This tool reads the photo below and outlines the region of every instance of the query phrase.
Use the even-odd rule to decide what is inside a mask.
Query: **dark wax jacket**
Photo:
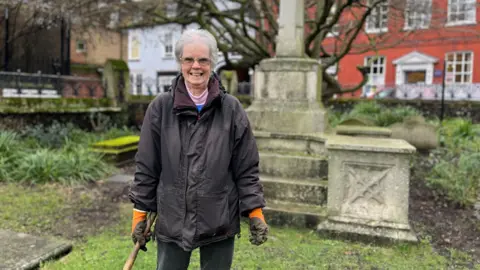
[[[187,93],[183,76],[179,75],[172,83],[171,90],[158,96],[149,104],[142,126],[136,161],[136,171],[129,195],[130,199],[138,209],[158,212],[158,217],[155,227],[156,237],[161,241],[175,243],[187,251],[206,244],[232,237],[240,232],[240,216],[247,216],[252,209],[265,207],[263,188],[259,181],[259,156],[257,146],[246,114],[239,100],[224,91],[216,75],[210,77],[208,88],[208,98],[202,110],[198,113],[195,105]]]

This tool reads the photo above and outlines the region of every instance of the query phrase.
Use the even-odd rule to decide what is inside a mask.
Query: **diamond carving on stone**
[[[386,204],[385,191],[387,179],[391,171],[391,167],[381,166],[370,164],[344,163],[345,180],[347,185],[342,211],[342,212],[351,216],[362,218],[375,216],[381,218],[383,212]]]

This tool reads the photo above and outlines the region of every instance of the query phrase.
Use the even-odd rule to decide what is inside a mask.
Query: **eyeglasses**
[[[181,60],[182,64],[187,65],[193,65],[195,61],[197,61],[199,65],[204,66],[210,65],[211,61],[209,58],[201,58],[195,59],[191,57],[184,57],[186,58],[181,58]]]

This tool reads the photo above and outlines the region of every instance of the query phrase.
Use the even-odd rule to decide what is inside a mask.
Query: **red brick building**
[[[354,46],[368,43],[368,37],[389,36],[385,40],[386,48],[364,53],[355,53],[355,49],[338,63],[338,68],[336,75],[340,84],[344,86],[351,86],[360,83],[363,75],[357,70],[357,66],[367,66],[369,80],[366,86],[356,92],[343,96],[368,96],[378,91],[387,90],[394,96],[398,98],[412,98],[435,99],[440,98],[444,73],[444,62],[447,68],[445,75],[447,99],[473,99],[480,100],[480,47],[479,0],[405,0],[405,7],[402,11],[393,9],[387,4],[379,6],[368,18],[363,30],[356,39]],[[342,40],[333,36],[324,40],[325,48],[334,49],[334,43]],[[346,17],[339,21],[340,25],[351,18]],[[332,72],[337,68],[333,67]]]

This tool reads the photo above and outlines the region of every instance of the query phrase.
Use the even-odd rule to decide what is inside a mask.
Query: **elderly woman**
[[[175,55],[182,72],[173,81],[169,92],[161,94],[150,103],[143,122],[136,158],[136,170],[129,196],[134,205],[132,228],[132,237],[135,244],[137,240],[146,252],[145,243],[150,239],[143,236],[146,225],[146,212],[158,212],[154,233],[158,244],[157,270],[170,269],[188,269],[192,249],[200,248],[201,269],[230,269],[233,257],[235,235],[240,235],[240,216],[248,217],[250,221],[250,242],[258,246],[267,240],[268,228],[261,211],[265,204],[262,186],[259,181],[259,155],[255,140],[246,114],[238,100],[225,92],[218,78],[212,70],[215,65],[218,53],[216,40],[209,32],[202,30],[189,30],[184,32],[176,44]]]

